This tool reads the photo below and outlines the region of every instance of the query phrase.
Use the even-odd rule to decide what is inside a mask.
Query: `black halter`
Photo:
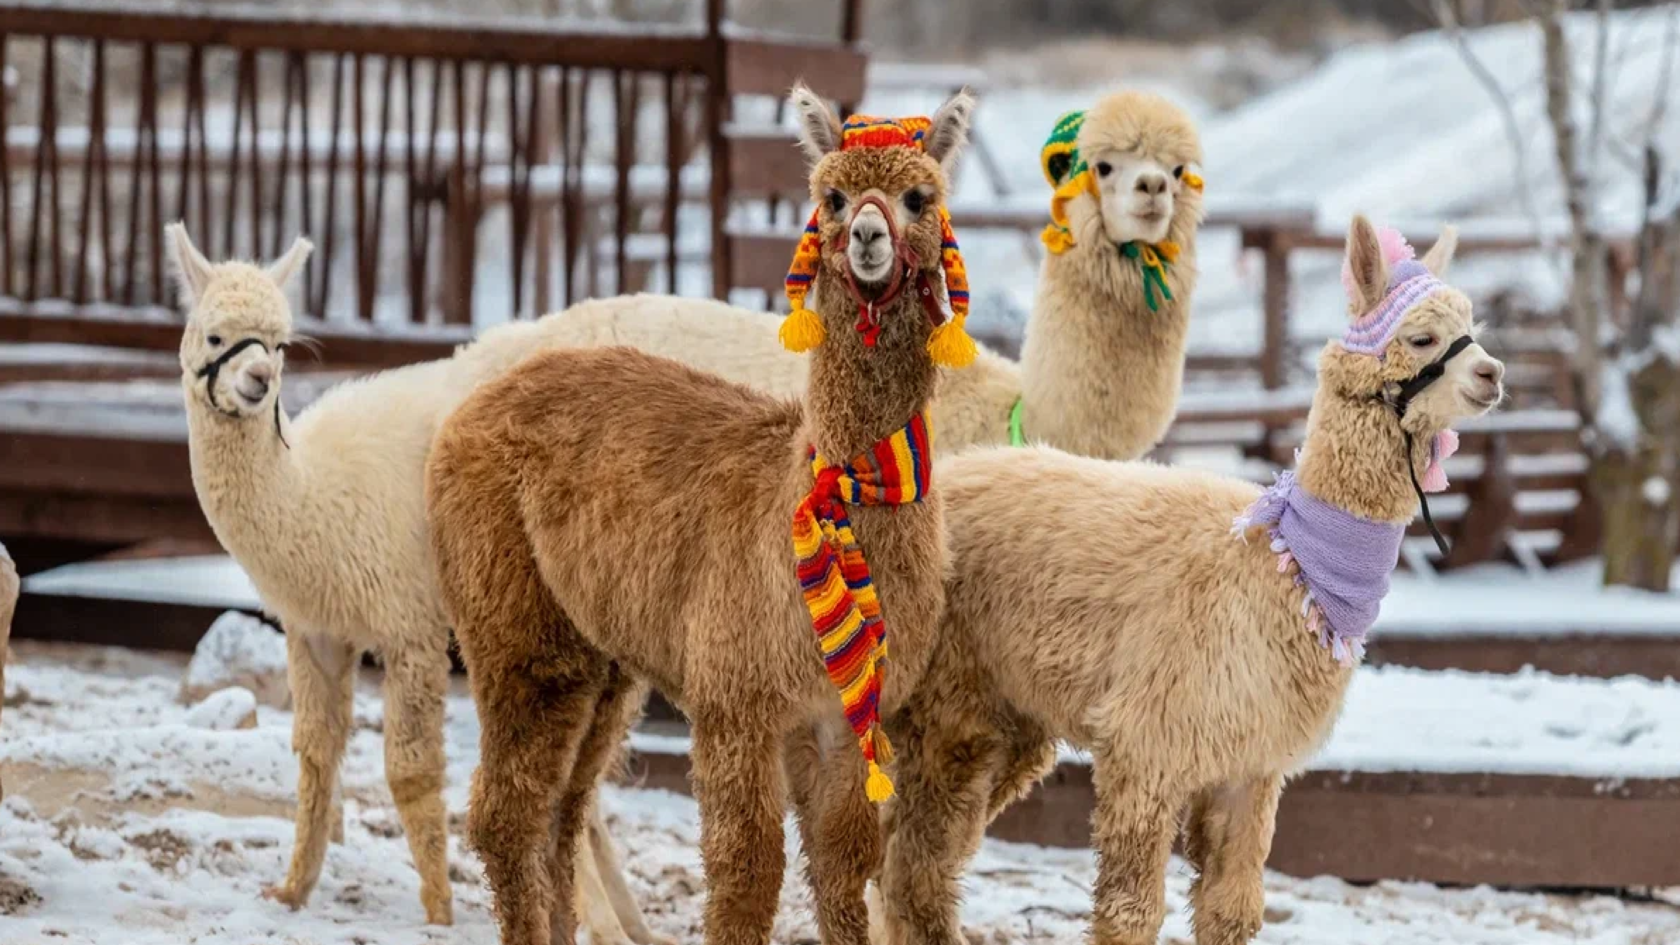
[[[266,354],[269,349],[261,339],[254,337],[248,337],[233,344],[219,356],[202,366],[196,373],[196,377],[206,379],[206,392],[212,406],[219,411],[234,415],[220,407],[216,399],[216,384],[221,368],[233,357],[246,348],[253,345],[262,348]],[[281,429],[280,415],[281,405],[277,391],[274,403],[274,424],[277,435],[288,450],[289,446]],[[284,351],[287,346],[284,342],[276,346],[276,351]]]
[[[1432,384],[1444,376],[1447,363],[1474,342],[1468,333],[1455,339],[1443,353],[1401,384],[1399,391],[1394,398],[1378,397],[1394,411],[1398,419],[1403,419],[1411,402]],[[1450,546],[1432,519],[1427,499],[1417,478],[1412,458],[1414,442],[1412,433],[1402,428],[1405,445],[1405,463],[1426,525],[1443,556],[1450,554]]]

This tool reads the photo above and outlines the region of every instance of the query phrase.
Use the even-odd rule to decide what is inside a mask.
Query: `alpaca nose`
[[[1152,196],[1158,196],[1166,192],[1168,184],[1168,178],[1164,174],[1157,172],[1144,172],[1138,176],[1135,187],[1138,192]]]
[[[265,360],[259,360],[250,364],[245,370],[246,376],[266,387],[273,379],[275,371],[272,362]]]
[[[851,239],[859,245],[866,248],[879,241],[886,239],[888,235],[884,220],[881,219],[878,213],[861,213],[853,221],[850,230]]]
[[[1504,366],[1501,362],[1491,359],[1485,359],[1476,366],[1475,373],[1477,377],[1491,384],[1497,385],[1501,382],[1504,371]]]

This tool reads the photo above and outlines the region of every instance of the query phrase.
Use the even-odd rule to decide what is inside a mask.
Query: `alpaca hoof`
[[[453,922],[452,902],[446,900],[442,903],[425,903],[426,924],[441,926],[451,926]]]
[[[301,909],[307,902],[308,893],[300,893],[284,885],[265,887],[262,893],[262,898],[283,904],[293,911]]]

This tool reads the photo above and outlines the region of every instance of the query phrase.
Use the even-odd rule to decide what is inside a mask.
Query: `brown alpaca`
[[[1435,281],[1453,252],[1450,234],[1419,264],[1396,236],[1382,237],[1361,217],[1348,237],[1354,327],[1325,348],[1297,477],[1263,493],[1248,483],[1201,472],[1077,457],[1050,449],[973,451],[941,463],[953,568],[939,649],[910,705],[892,720],[901,758],[882,883],[889,941],[955,945],[964,941],[957,919],[957,882],[1007,778],[1005,761],[1017,747],[1064,740],[1091,751],[1097,804],[1092,828],[1099,857],[1092,940],[1100,945],[1154,944],[1164,916],[1164,870],[1186,808],[1186,854],[1200,875],[1191,894],[1197,945],[1240,945],[1256,935],[1263,919],[1262,875],[1283,780],[1303,764],[1331,731],[1404,530],[1418,509],[1412,474],[1431,484],[1452,422],[1487,412],[1500,398],[1503,366],[1471,341],[1471,305],[1464,295]],[[1406,380],[1444,359],[1440,381],[1405,399]],[[1360,582],[1343,581],[1340,568],[1323,568],[1324,555],[1361,562]],[[1335,524],[1334,531],[1304,525],[1305,507]],[[1349,528],[1383,537],[1345,548]],[[1285,500],[1290,511],[1271,534],[1267,529]]]
[[[916,290],[873,304],[902,283],[900,261],[917,260],[919,286],[939,273],[945,169],[965,142],[973,99],[963,92],[940,108],[919,147],[841,147],[843,129],[821,101],[802,87],[791,96],[814,169],[821,250],[811,294],[826,339],[812,353],[808,392],[801,403],[781,401],[668,361],[620,348],[542,353],[473,394],[440,431],[428,467],[429,514],[443,595],[471,676],[483,728],[468,822],[470,840],[483,858],[505,944],[546,945],[552,928],[570,941],[572,876],[547,864],[568,864],[599,773],[636,713],[635,681],[654,683],[689,714],[708,888],[706,941],[758,945],[768,942],[784,868],[782,817],[789,794],[798,814],[822,935],[830,944],[866,942],[865,882],[879,866],[878,814],[865,793],[866,766],[829,681],[797,576],[791,534],[795,511],[814,487],[810,448],[826,459],[857,457],[923,414],[933,394],[932,321]],[[881,703],[901,704],[922,675],[942,605],[945,556],[941,506],[935,493],[912,505],[846,507],[878,591],[893,649]]]

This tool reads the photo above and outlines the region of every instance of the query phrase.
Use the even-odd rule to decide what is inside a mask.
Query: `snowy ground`
[[[380,703],[370,678],[357,698],[355,733],[345,766],[347,842],[333,847],[310,909],[296,915],[260,898],[260,889],[282,875],[290,846],[290,798],[295,782],[287,713],[261,708],[255,730],[215,731],[195,727],[174,699],[185,661],[125,651],[23,643],[13,649],[0,754],[8,795],[0,810],[0,940],[10,945],[145,945],[182,942],[269,945],[456,943],[486,945],[495,941],[479,866],[457,835],[478,733],[469,701],[458,692],[448,704],[449,802],[456,834],[450,846],[458,925],[447,931],[420,925],[417,884],[380,772]],[[1391,883],[1356,888],[1333,879],[1298,880],[1270,875],[1265,943],[1435,945],[1656,945],[1680,940],[1680,909],[1662,897],[1654,903]],[[964,917],[974,942],[1079,942],[1087,920],[1094,867],[1091,853],[988,842],[969,873]],[[608,820],[625,853],[631,883],[658,931],[697,941],[703,887],[694,802],[663,792],[615,788],[604,795]],[[815,933],[802,883],[791,868],[776,928],[777,943],[813,942]],[[1168,943],[1188,943],[1187,869],[1175,860],[1169,879]],[[1516,677],[1542,703],[1555,699],[1557,681]],[[1680,699],[1680,695],[1644,683],[1643,698]],[[1603,715],[1621,697],[1597,685]],[[1664,703],[1655,707],[1671,727],[1680,715]],[[1593,719],[1571,702],[1555,711]],[[1405,674],[1394,674],[1387,684],[1406,687]]]

